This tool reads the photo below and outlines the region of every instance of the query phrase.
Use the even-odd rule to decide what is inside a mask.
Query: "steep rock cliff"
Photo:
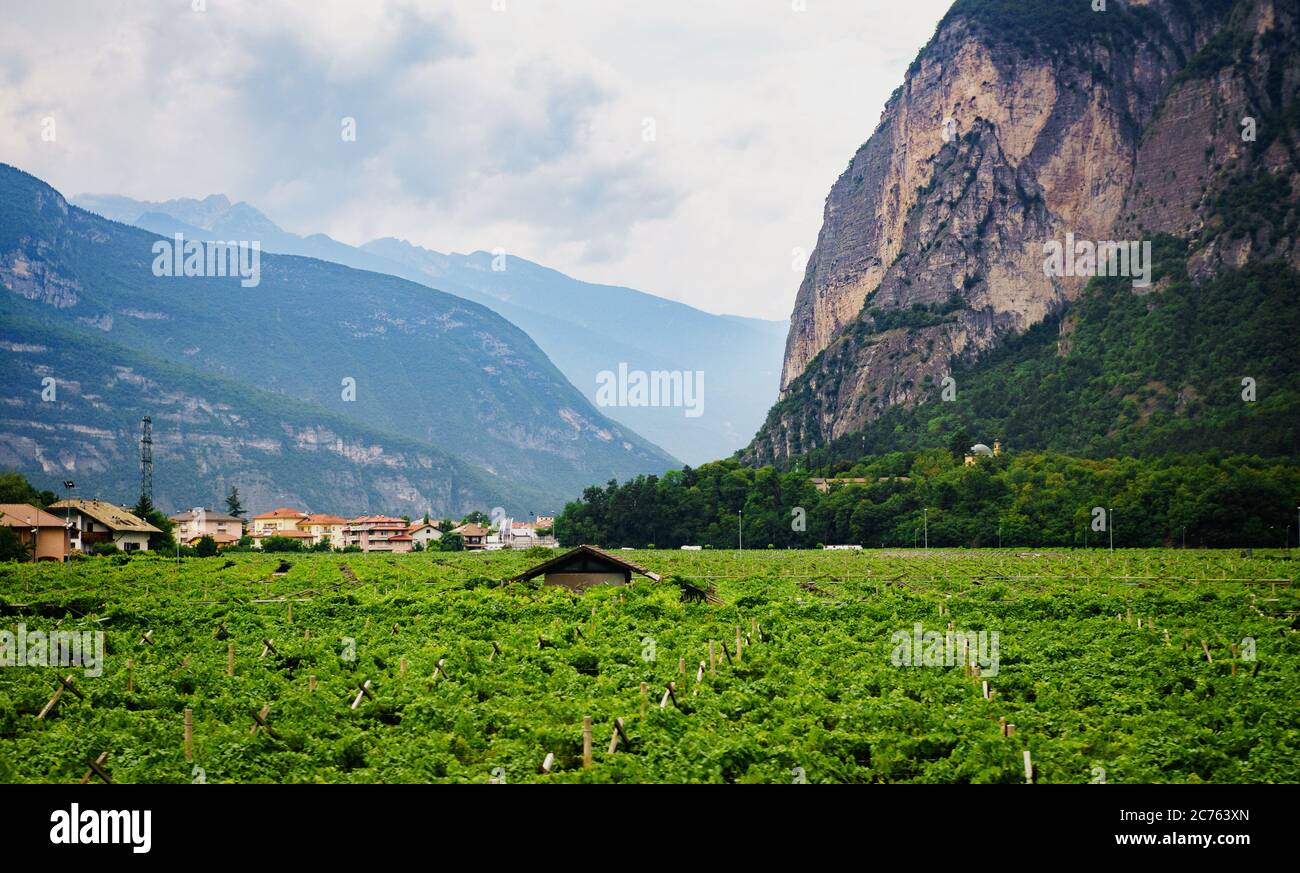
[[[1272,186],[1282,207],[1295,199],[1295,137],[1287,120],[1296,86],[1294,10],[1271,0],[1159,0],[1124,4],[1111,0],[1103,13],[1086,4],[958,0],[914,63],[870,139],[861,147],[828,196],[823,227],[795,302],[783,371],[782,398],[743,457],[752,463],[778,462],[863,429],[894,405],[910,406],[929,399],[955,362],[969,362],[1077,300],[1087,279],[1045,275],[1043,244],[1049,240],[1141,240],[1161,231],[1196,239],[1190,271],[1200,277],[1263,255],[1296,260],[1295,235],[1284,213],[1249,223],[1222,218],[1248,186]],[[1243,142],[1243,117],[1255,118],[1256,140]]]

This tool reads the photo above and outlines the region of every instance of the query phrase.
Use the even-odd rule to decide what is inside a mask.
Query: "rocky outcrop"
[[[893,405],[923,402],[957,360],[969,361],[1066,306],[1082,292],[1086,278],[1046,274],[1043,245],[1050,240],[1141,240],[1156,232],[1217,234],[1209,209],[1245,153],[1239,125],[1244,109],[1265,104],[1250,79],[1265,77],[1293,25],[1271,0],[1243,0],[1229,16],[1226,2],[1165,0],[1125,4],[1111,0],[1106,11],[1029,2],[1015,6],[958,0],[887,105],[878,128],[852,160],[827,197],[823,227],[796,298],[783,368],[782,398],[743,457],[754,463],[778,462],[863,428]],[[1204,242],[1219,262],[1253,256],[1208,234]],[[1226,52],[1254,51],[1254,61],[1230,63],[1218,73],[1209,59],[1223,43]],[[1273,73],[1274,104],[1295,89]],[[1266,243],[1275,252],[1280,244],[1275,234]]]

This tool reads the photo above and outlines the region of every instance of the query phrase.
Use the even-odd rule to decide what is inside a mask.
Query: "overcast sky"
[[[441,251],[508,250],[584,279],[626,285],[713,311],[786,320],[802,273],[792,268],[794,248],[812,250],[828,188],[875,126],[884,103],[951,0],[463,0],[436,3],[207,0],[65,2],[5,0],[0,25],[0,158],[48,181],[65,194],[112,193],[152,200],[219,193],[250,202],[293,233],[323,232],[353,245],[390,235]],[[356,119],[355,143],[340,136],[345,116]],[[42,138],[52,117],[54,142]]]

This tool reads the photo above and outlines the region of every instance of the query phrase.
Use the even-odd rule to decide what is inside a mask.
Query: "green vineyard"
[[[878,783],[1300,782],[1300,607],[1288,554],[1193,551],[720,551],[619,553],[663,576],[577,595],[558,587],[504,581],[543,559],[518,552],[287,556],[247,554],[174,562],[156,556],[0,567],[5,663],[0,672],[0,782],[555,782]],[[102,632],[103,668],[22,663],[16,638],[59,631]]]

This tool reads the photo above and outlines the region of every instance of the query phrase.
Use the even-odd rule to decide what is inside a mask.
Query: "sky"
[[[0,160],[38,176],[69,197],[91,192],[155,200],[222,194],[251,203],[292,233],[324,233],[355,246],[388,235],[443,252],[504,249],[585,280],[628,286],[714,312],[787,320],[831,185],[876,126],[886,100],[946,10],[951,0],[466,0],[439,3],[210,0],[5,1],[0,25]]]

